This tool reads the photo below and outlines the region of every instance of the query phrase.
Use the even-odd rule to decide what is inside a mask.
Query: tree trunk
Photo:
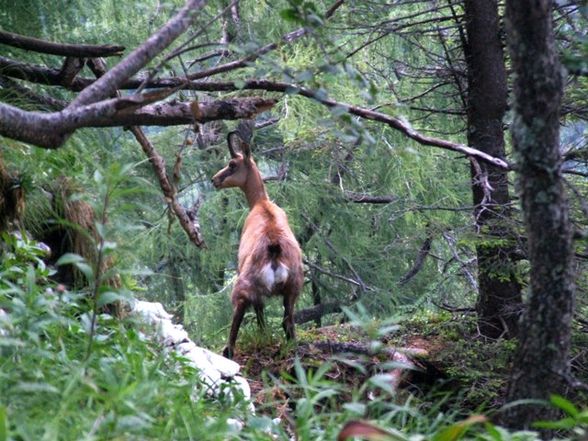
[[[515,358],[507,396],[509,401],[524,399],[547,399],[552,393],[565,394],[570,376],[569,354],[571,325],[574,303],[572,236],[568,205],[564,191],[562,175],[562,159],[559,149],[559,120],[563,86],[562,70],[555,47],[552,23],[552,0],[507,0],[506,5],[507,28],[514,75],[514,118],[512,128],[513,143],[517,158],[520,190],[528,239],[528,250],[531,267],[529,299],[521,327],[519,347]],[[511,408],[505,416],[505,423],[516,428],[528,428],[533,421],[552,418],[555,410],[546,406],[526,405]]]
[[[480,332],[485,336],[495,338],[502,336],[511,337],[516,336],[521,300],[521,287],[514,270],[514,236],[510,220],[508,180],[506,171],[484,163],[480,163],[472,166],[472,187],[476,228],[481,239],[476,247],[478,267],[479,294],[477,304],[478,319]],[[503,51],[499,31],[498,5],[496,0],[465,0],[465,13],[467,39],[464,50],[468,67],[467,112],[468,144],[495,157],[505,159],[503,119],[507,106],[507,81]]]

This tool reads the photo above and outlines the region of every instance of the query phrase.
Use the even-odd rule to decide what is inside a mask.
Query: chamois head
[[[233,187],[244,188],[251,172],[256,168],[253,160],[251,156],[251,152],[249,144],[243,141],[236,132],[230,132],[227,137],[228,148],[230,152],[231,158],[227,166],[215,174],[212,178],[212,182],[215,188],[219,189]]]

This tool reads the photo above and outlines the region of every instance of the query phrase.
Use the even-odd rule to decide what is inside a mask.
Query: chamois
[[[250,210],[245,222],[241,236],[238,254],[238,276],[231,294],[233,314],[228,343],[223,352],[227,358],[232,358],[239,329],[246,310],[251,304],[255,311],[258,325],[262,330],[265,326],[263,310],[265,298],[269,296],[283,296],[284,316],[282,325],[288,340],[295,340],[294,311],[295,302],[302,288],[304,279],[300,246],[289,226],[287,216],[281,208],[269,200],[261,175],[252,157],[249,144],[243,141],[236,132],[232,132],[226,137],[231,158],[227,166],[213,176],[212,183],[218,189],[237,187],[243,191],[247,199]],[[236,140],[240,145],[241,154],[236,151]]]

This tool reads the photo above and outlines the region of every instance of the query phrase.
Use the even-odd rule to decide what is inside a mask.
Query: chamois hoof
[[[223,356],[228,359],[233,359],[234,352],[233,349],[228,346],[226,346],[223,350]]]

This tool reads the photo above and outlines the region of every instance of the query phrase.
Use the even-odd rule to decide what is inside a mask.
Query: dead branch
[[[167,203],[170,209],[178,218],[181,226],[188,235],[191,241],[198,247],[205,247],[205,243],[200,231],[200,227],[196,219],[191,219],[185,209],[178,201],[175,186],[171,183],[166,171],[164,158],[159,154],[140,128],[134,126],[129,129],[135,136],[152,165]]]
[[[254,97],[248,98],[239,98],[196,103],[169,101],[171,102],[162,102],[143,107],[131,113],[124,109],[108,117],[93,120],[90,127],[105,127],[134,125],[153,126],[166,126],[199,123],[222,120],[236,120],[253,118],[258,114],[269,109],[275,104],[277,100]],[[193,105],[198,105],[198,111],[194,116]]]
[[[45,95],[39,94],[26,87],[22,86],[17,82],[0,74],[0,87],[12,94],[20,100],[24,100],[38,107],[48,108],[52,110],[60,110],[66,107],[68,103],[67,101],[61,100]]]
[[[338,279],[355,286],[361,287],[363,285],[358,281],[353,279],[339,274],[334,273],[311,262],[305,259],[304,258],[304,263],[313,269],[321,273],[333,278]]]
[[[191,82],[185,85],[185,89],[193,89],[213,91],[234,91],[244,89],[262,90],[285,93],[296,94],[312,99],[330,108],[340,109],[348,113],[365,119],[383,123],[400,132],[409,138],[422,145],[437,147],[463,154],[469,157],[475,158],[504,170],[510,170],[511,166],[504,160],[494,157],[475,148],[442,139],[427,136],[413,129],[409,123],[398,118],[373,110],[336,101],[326,97],[317,91],[289,83],[264,80],[249,80],[238,87],[232,82]]]
[[[324,316],[324,315],[336,313],[341,312],[341,304],[338,302],[333,302],[331,303],[322,303],[315,306],[303,309],[296,312],[294,320],[296,324],[302,324],[313,321]]]
[[[402,276],[398,282],[399,286],[403,286],[411,280],[422,268],[424,264],[425,260],[431,250],[431,246],[433,238],[430,234],[425,240],[418,253],[413,266],[407,273]]]
[[[81,79],[76,77],[73,81],[69,82],[63,81],[62,72],[60,69],[54,69],[15,60],[6,57],[0,56],[0,70],[4,76],[27,81],[43,85],[60,86],[72,91],[80,91],[96,81],[93,79],[85,78]]]
[[[56,43],[4,31],[0,31],[0,44],[3,44],[31,51],[54,55],[82,58],[105,57],[119,55],[125,50],[125,46],[115,45],[100,45],[78,44]]]
[[[359,193],[348,191],[344,191],[344,198],[348,201],[356,203],[381,204],[387,204],[398,201],[397,196],[391,195],[376,196],[368,195],[363,193]]]

